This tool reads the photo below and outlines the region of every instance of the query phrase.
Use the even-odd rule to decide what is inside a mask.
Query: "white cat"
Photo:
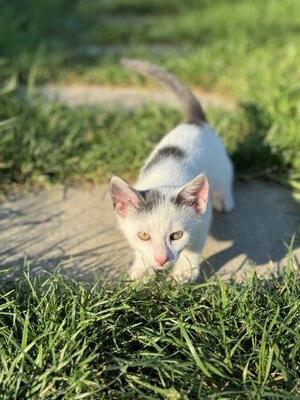
[[[143,279],[152,275],[158,270],[162,270],[172,267],[171,276],[179,282],[195,281],[199,273],[200,254],[208,234],[212,212],[211,199],[215,210],[229,212],[235,207],[232,190],[233,174],[232,165],[221,140],[207,122],[203,111],[197,99],[177,78],[156,66],[143,61],[123,59],[122,66],[152,77],[168,86],[177,96],[185,109],[186,121],[178,126],[165,136],[152,152],[146,161],[135,184],[131,186],[118,177],[112,177],[110,184],[110,190],[113,203],[119,223],[127,239],[135,252],[135,259],[129,273],[132,279]]]

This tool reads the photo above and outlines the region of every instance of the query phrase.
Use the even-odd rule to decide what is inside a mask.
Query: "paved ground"
[[[13,197],[0,206],[0,262],[1,268],[12,266],[19,268],[23,265],[25,256],[30,260],[32,269],[36,270],[43,269],[51,270],[60,265],[64,272],[82,279],[90,279],[94,275],[107,279],[126,271],[131,257],[131,252],[117,227],[106,186],[74,188],[65,189],[56,187],[50,190]],[[247,183],[239,182],[236,186],[237,209],[230,215],[215,215],[210,235],[207,241],[203,256],[202,271],[208,274],[217,272],[226,278],[233,278],[240,280],[246,272],[256,270],[259,275],[267,275],[278,270],[278,267],[287,264],[284,260],[287,251],[282,241],[290,239],[293,233],[300,230],[299,210],[286,189],[269,182],[257,182]],[[296,259],[300,260],[300,246],[298,241],[294,254]]]
[[[151,101],[176,106],[178,102],[172,93],[166,89],[157,87],[125,87],[75,84],[71,85],[64,85],[49,85],[39,89],[45,96],[52,100],[58,100],[71,106],[88,105],[100,105],[108,108],[115,107],[135,108]],[[214,93],[208,93],[204,92],[198,88],[193,91],[199,99],[205,108],[210,107],[218,107],[229,110],[235,108],[235,102],[231,98]]]

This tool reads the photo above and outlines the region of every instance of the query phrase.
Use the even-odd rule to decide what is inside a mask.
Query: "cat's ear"
[[[116,176],[113,176],[110,182],[110,192],[114,208],[118,215],[122,217],[126,216],[129,206],[136,208],[138,208],[141,200],[141,197],[139,193],[124,181],[120,178]]]
[[[201,174],[185,185],[178,191],[175,200],[175,204],[184,204],[193,207],[197,213],[204,213],[206,210],[209,192],[209,186],[208,181],[203,174]]]

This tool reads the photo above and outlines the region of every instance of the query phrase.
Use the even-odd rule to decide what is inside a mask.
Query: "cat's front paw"
[[[170,277],[179,284],[190,283],[197,281],[199,274],[199,267],[198,265],[196,266],[184,267],[176,266],[172,272],[171,271]]]
[[[130,268],[128,272],[130,279],[136,281],[140,281],[145,282],[149,280],[153,277],[154,273],[153,269],[142,266],[140,264],[133,264]]]

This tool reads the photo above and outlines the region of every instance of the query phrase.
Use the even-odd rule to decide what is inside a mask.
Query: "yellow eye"
[[[181,238],[182,238],[183,234],[183,231],[179,231],[172,233],[170,236],[170,238],[172,241],[177,240]]]
[[[138,232],[138,235],[141,240],[146,241],[150,240],[150,238],[151,238],[149,234],[145,232]]]

